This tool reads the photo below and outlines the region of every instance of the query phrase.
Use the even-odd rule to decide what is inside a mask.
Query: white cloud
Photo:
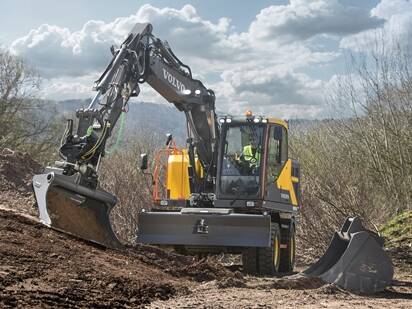
[[[101,70],[110,59],[109,47],[113,44],[119,44],[129,32],[136,22],[151,22],[154,26],[154,35],[169,41],[176,54],[186,62],[190,62],[195,71],[214,71],[221,72],[237,63],[254,63],[258,61],[265,61],[265,65],[284,63],[291,67],[318,62],[333,58],[337,53],[314,53],[307,47],[299,42],[292,44],[279,44],[276,38],[258,44],[254,42],[255,36],[253,32],[257,26],[267,28],[272,25],[261,23],[263,11],[256,17],[256,21],[252,24],[250,32],[238,34],[230,32],[230,19],[222,18],[216,23],[202,19],[191,5],[186,5],[180,10],[169,8],[156,8],[150,5],[144,5],[135,14],[128,17],[122,17],[108,23],[100,21],[89,21],[80,30],[72,32],[68,29],[49,25],[43,25],[31,31],[25,36],[14,41],[11,46],[11,51],[30,60],[45,75],[50,77],[65,75],[77,76],[95,70]],[[262,58],[262,53],[266,54],[270,50],[270,57]]]
[[[228,71],[222,74],[223,82],[216,86],[217,90],[221,95],[220,110],[226,110],[230,113],[235,114],[242,114],[248,109],[273,116],[290,118],[299,116],[311,118],[322,109],[322,99],[321,94],[324,83],[320,80],[313,80],[306,75],[301,73],[295,73],[279,68],[269,68],[263,69],[252,69],[244,71],[240,68],[232,71]]]
[[[412,14],[412,2],[408,0],[381,0],[381,2],[374,8],[373,8],[371,12],[373,16],[376,16],[380,18],[390,19],[397,16],[410,15]]]
[[[357,33],[364,30],[378,27],[383,24],[383,20],[375,16],[370,16],[370,13],[365,9],[357,7],[344,6],[336,0],[290,0],[290,3],[286,5],[273,5],[264,9],[257,15],[256,20],[250,25],[250,32],[252,36],[261,39],[275,39],[285,41],[304,40],[320,34],[343,35]]]
[[[43,80],[42,85],[42,89],[40,93],[40,96],[46,99],[57,100],[57,101],[67,99],[85,99],[93,97],[95,93],[92,89],[93,82],[99,77],[100,73],[95,72],[93,73],[76,77],[71,76],[55,77]],[[155,91],[147,85],[144,84],[139,86],[141,91],[138,97],[138,101],[149,102],[154,102],[165,103],[165,100]],[[136,100],[133,97],[132,100]]]
[[[32,64],[36,66],[44,76],[50,77],[66,75],[77,76],[86,74],[93,70],[101,69],[108,61],[111,57],[108,46],[116,42],[116,38],[112,36],[103,36],[104,29],[99,29],[103,22],[88,21],[80,31],[70,32],[68,29],[44,24],[37,29],[31,31],[25,36],[14,41],[11,46],[11,51],[29,60]]]
[[[43,80],[42,85],[42,90],[40,94],[42,97],[53,100],[76,99],[84,99],[89,98],[93,96],[92,87],[92,81],[96,80],[99,74],[96,73],[92,74],[83,75],[78,77],[57,77]]]
[[[155,26],[154,33],[159,37],[169,40],[173,48],[178,51],[181,56],[190,56],[190,58],[212,61],[215,59],[219,59],[232,57],[234,51],[226,40],[229,20],[223,17],[215,24],[201,19],[192,6],[186,5],[180,10],[169,8],[159,9],[147,4],[141,7],[136,14],[126,17],[122,17],[108,23],[100,21],[88,21],[80,30],[72,32],[68,29],[45,24],[36,29],[32,30],[25,36],[14,41],[11,46],[11,51],[28,59],[47,77],[66,75],[77,76],[95,70],[101,69],[107,64],[111,57],[109,47],[114,44],[119,45],[137,22],[152,22]]]
[[[340,43],[341,48],[349,49],[355,51],[368,51],[373,50],[376,46],[377,41],[383,38],[388,46],[392,44],[411,44],[412,38],[412,2],[408,0],[382,0],[371,12],[372,16],[379,18],[385,19],[386,21],[382,29],[378,31],[369,30],[343,38]]]
[[[169,42],[176,55],[185,63],[190,65],[195,77],[211,75],[220,76],[220,80],[211,85],[202,78],[205,85],[214,89],[217,95],[217,105],[220,110],[227,110],[233,113],[242,113],[247,105],[258,111],[288,117],[296,116],[303,113],[308,116],[315,116],[321,112],[321,98],[323,82],[301,73],[302,69],[329,63],[341,55],[338,51],[331,51],[315,48],[308,39],[323,34],[342,35],[352,34],[381,25],[383,16],[377,15],[372,16],[363,9],[343,6],[337,0],[329,1],[292,0],[286,5],[271,6],[259,12],[246,33],[236,33],[229,18],[222,17],[216,23],[203,19],[190,4],[179,9],[154,7],[148,4],[142,6],[136,13],[126,17],[120,17],[110,22],[96,21],[89,21],[79,30],[75,31],[51,25],[43,25],[13,42],[11,46],[11,51],[28,59],[46,78],[43,93],[45,97],[58,99],[90,97],[93,82],[104,69],[111,57],[109,50],[110,45],[121,43],[129,32],[137,22],[151,22],[154,27],[154,35]],[[146,101],[164,101],[155,91],[144,84],[139,99]]]

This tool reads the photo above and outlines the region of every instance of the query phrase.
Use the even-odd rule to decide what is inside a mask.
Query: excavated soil
[[[37,210],[35,206],[35,201],[32,189],[32,176],[35,174],[40,172],[42,168],[40,164],[35,161],[27,154],[19,152],[15,152],[9,149],[0,150],[0,207],[6,207],[14,209],[26,214],[37,215]]]
[[[382,307],[395,308],[412,308],[412,274],[409,262],[396,269],[395,285],[383,292],[373,296],[362,296],[344,291],[332,285],[326,285],[319,280],[295,274],[279,278],[244,276],[240,273],[241,265],[236,265],[238,259],[222,258],[199,258],[181,255],[152,246],[127,247],[124,251],[109,250],[44,227],[37,220],[37,213],[31,187],[31,176],[40,170],[40,166],[27,155],[3,149],[0,153],[0,308],[51,308],[137,308],[141,307],[164,308],[280,308],[288,307],[299,308],[378,308]]]
[[[207,260],[180,255],[149,246],[129,248],[122,252],[114,251],[95,246],[72,237],[46,228],[29,217],[20,215],[12,211],[1,209],[0,217],[0,307],[60,306],[65,307],[111,307],[138,306],[149,303],[154,299],[166,300],[171,297],[189,293],[188,287],[195,282],[209,281],[233,276],[231,272],[219,265],[210,265]]]
[[[41,171],[41,166],[31,159],[29,155],[5,149],[0,152],[0,307],[111,307],[138,307],[150,303],[153,299],[166,300],[170,297],[189,293],[189,287],[199,282],[229,278],[234,274],[221,265],[211,262],[207,259],[185,256],[150,246],[129,247],[122,251],[109,250],[47,228],[37,222],[37,211],[31,185],[32,176]]]

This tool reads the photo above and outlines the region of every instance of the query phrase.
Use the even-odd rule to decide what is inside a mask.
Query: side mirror
[[[173,138],[172,134],[168,133],[169,134],[166,134],[167,139],[166,142],[166,146],[170,146],[169,145],[171,142]]]
[[[148,155],[144,153],[140,155],[140,168],[143,172],[144,171],[148,169]]]

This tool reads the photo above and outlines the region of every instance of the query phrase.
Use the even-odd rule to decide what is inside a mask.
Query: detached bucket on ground
[[[76,177],[62,175],[52,171],[43,174],[35,175],[33,179],[33,185],[39,211],[40,222],[52,228],[72,235],[110,248],[117,249],[123,248],[112,229],[109,218],[112,209],[117,201],[116,197],[105,191],[97,189],[93,190],[76,183]]]
[[[383,290],[392,283],[393,276],[394,272],[391,260],[387,254],[382,248],[384,240],[377,234],[364,228],[359,218],[355,217],[353,218],[347,218],[340,231],[335,233],[329,246],[324,255],[313,265],[303,272],[306,276],[318,277],[327,282],[335,284],[342,288],[356,292],[366,294],[372,294]]]

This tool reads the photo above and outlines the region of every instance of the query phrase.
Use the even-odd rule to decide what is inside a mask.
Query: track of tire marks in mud
[[[138,307],[149,303],[154,299],[165,300],[171,297],[188,293],[188,286],[194,281],[203,281],[232,276],[224,267],[211,265],[207,261],[179,255],[149,246],[129,248],[124,252],[106,250],[44,227],[31,219],[10,211],[0,210],[0,307],[31,307],[35,306],[66,307],[122,307],[127,306]]]

